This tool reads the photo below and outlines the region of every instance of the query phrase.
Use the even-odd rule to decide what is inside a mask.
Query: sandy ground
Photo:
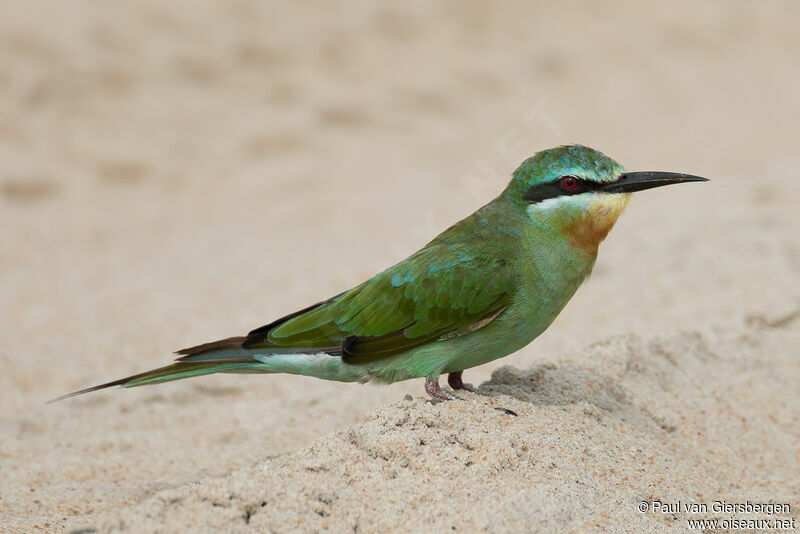
[[[555,5],[516,3],[412,2],[396,7],[354,2],[185,2],[39,3],[12,1],[0,3],[0,507],[2,532],[117,531],[393,531],[640,531],[685,530],[686,514],[638,513],[639,501],[775,501],[800,509],[800,149],[800,40],[797,2],[562,3]],[[411,253],[435,234],[498,194],[517,163],[537,150],[568,142],[593,145],[634,170],[665,169],[705,175],[714,181],[640,193],[604,244],[593,276],[547,332],[518,354],[465,373],[482,395],[465,394],[466,402],[433,404],[424,399],[421,380],[380,387],[330,383],[299,377],[222,375],[156,387],[99,393],[52,405],[44,402],[62,393],[164,364],[174,349],[246,331],[347,288]]]

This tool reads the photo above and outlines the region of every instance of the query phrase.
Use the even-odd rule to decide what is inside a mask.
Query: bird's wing
[[[327,301],[317,304],[250,332],[242,345],[248,349],[260,348],[282,350],[314,349],[341,354],[347,363],[365,363],[397,354],[426,343],[471,332],[489,323],[506,308],[513,291],[513,284],[503,260],[499,258],[477,256],[466,247],[449,244],[431,245],[362,284]]]

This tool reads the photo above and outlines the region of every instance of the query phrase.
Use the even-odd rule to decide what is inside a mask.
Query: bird
[[[709,181],[702,177],[681,173],[654,171],[627,172],[619,163],[597,150],[581,145],[564,145],[535,153],[516,168],[507,187],[494,199],[469,216],[449,227],[417,252],[349,290],[275,320],[248,333],[179,350],[177,361],[165,366],[64,395],[54,401],[114,386],[134,387],[217,373],[288,373],[335,381],[388,383],[424,377],[426,393],[434,399],[452,400],[458,397],[440,386],[439,377],[445,373],[451,390],[471,389],[462,379],[463,371],[512,354],[544,333],[592,271],[600,245],[627,206],[632,193],[677,183]]]

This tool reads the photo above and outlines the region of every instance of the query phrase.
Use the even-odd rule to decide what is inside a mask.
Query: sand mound
[[[463,401],[439,403],[411,397],[373,411],[360,423],[338,431],[292,453],[264,460],[248,468],[161,492],[137,506],[108,515],[97,522],[99,532],[151,532],[200,531],[251,532],[330,531],[343,532],[436,531],[501,532],[589,530],[655,532],[686,530],[686,518],[712,517],[716,514],[640,512],[637,507],[643,501],[711,503],[721,499],[732,503],[757,500],[798,503],[799,451],[796,437],[800,398],[796,385],[800,376],[800,323],[797,312],[770,319],[754,318],[746,329],[736,332],[682,332],[663,338],[620,337],[592,346],[571,359],[538,365],[526,371],[503,366],[474,393],[462,393]]]

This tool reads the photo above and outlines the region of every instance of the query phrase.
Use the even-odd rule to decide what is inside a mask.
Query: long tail
[[[261,361],[253,358],[251,353],[242,347],[243,337],[235,337],[222,340],[178,351],[177,354],[184,355],[173,364],[102,384],[70,393],[49,401],[50,403],[83,394],[114,386],[131,387],[165,382],[203,375],[221,372],[236,372],[240,373],[257,372],[268,372]]]

